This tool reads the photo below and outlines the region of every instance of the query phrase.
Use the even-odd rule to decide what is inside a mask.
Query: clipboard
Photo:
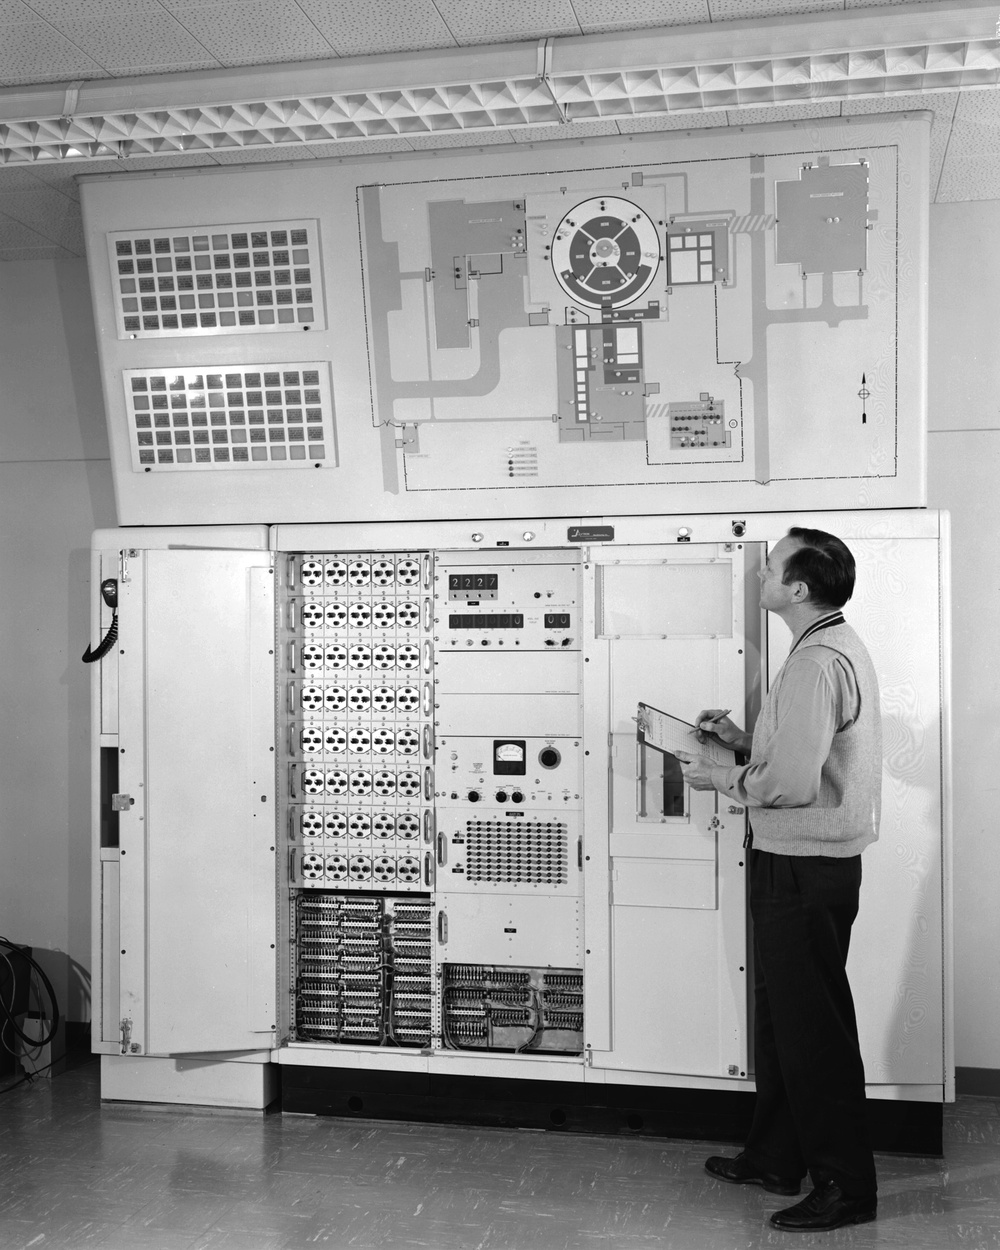
[[[637,718],[639,731],[647,745],[668,754],[673,754],[678,750],[689,755],[700,755],[709,759],[715,764],[722,767],[733,767],[736,763],[736,751],[710,740],[703,743],[696,738],[696,727],[692,724],[640,701]]]

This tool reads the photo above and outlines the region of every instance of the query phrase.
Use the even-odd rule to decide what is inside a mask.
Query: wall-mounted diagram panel
[[[83,179],[83,195],[120,509],[126,522],[365,520],[376,504],[382,519],[673,512],[721,507],[754,510],[918,506],[924,503],[928,115],[892,114],[607,140],[498,147],[488,150],[130,178],[126,197],[118,176]],[[167,484],[135,468],[121,382],[129,370],[208,369],[241,361],[265,369],[327,360],[338,419],[338,449],[303,491],[269,459],[202,483],[194,472],[177,472]],[[324,325],[321,273],[330,292]],[[288,221],[290,201],[309,216]],[[249,212],[260,225],[232,225]],[[188,334],[180,359],[175,334]]]

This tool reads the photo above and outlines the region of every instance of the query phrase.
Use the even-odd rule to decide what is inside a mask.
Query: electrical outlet
[[[370,625],[372,617],[372,610],[370,604],[359,601],[351,602],[348,612],[348,617],[350,625],[354,628],[364,628]]]
[[[420,822],[419,817],[416,813],[408,812],[402,812],[397,815],[396,826],[397,833],[400,838],[411,840],[418,838],[420,831]]]
[[[385,559],[381,559],[372,563],[371,570],[371,579],[373,584],[377,586],[387,586],[393,583],[395,576],[395,570],[392,561]]]
[[[370,753],[372,745],[372,736],[368,729],[361,726],[352,726],[347,737],[347,742],[351,752],[355,754]]]
[[[376,629],[387,629],[394,626],[396,619],[396,608],[389,602],[382,601],[374,604],[372,608],[372,622]]]
[[[322,837],[324,829],[323,813],[315,809],[303,809],[299,814],[299,830],[301,837],[306,838]]]
[[[420,579],[420,562],[409,559],[400,560],[396,567],[396,580],[399,585],[407,586],[417,584]]]
[[[358,643],[353,643],[350,649],[349,656],[350,666],[355,669],[366,669],[371,667],[372,659],[372,648],[366,644]]]
[[[396,751],[405,755],[416,753],[419,747],[420,739],[419,732],[415,729],[407,727],[397,731],[396,736]]]
[[[367,813],[361,812],[352,812],[349,819],[348,825],[349,831],[351,836],[357,838],[368,837],[371,835],[372,823],[371,819]]]
[[[300,873],[303,880],[314,880],[321,879],[324,874],[324,859],[322,855],[311,853],[301,855]]]
[[[418,689],[409,685],[396,689],[396,706],[399,711],[406,713],[418,710],[420,705],[420,695]]]
[[[350,856],[349,865],[349,874],[351,878],[356,881],[361,881],[370,880],[372,875],[372,861],[369,856],[362,854]]]
[[[304,669],[310,670],[322,668],[324,664],[325,655],[324,648],[318,644],[304,644],[300,650],[301,662]]]
[[[320,752],[323,748],[323,732],[321,727],[313,725],[306,725],[299,732],[299,745],[302,752],[307,753]]]
[[[323,705],[327,711],[343,711],[347,706],[347,692],[343,687],[334,685],[327,685],[323,692]]]
[[[420,662],[420,651],[419,647],[413,644],[404,644],[397,649],[396,656],[396,664],[399,669],[404,670],[412,670],[418,667]]]
[[[363,797],[368,795],[372,792],[373,784],[372,774],[364,770],[357,770],[351,772],[350,779],[350,791],[354,796]]]
[[[324,692],[321,686],[305,685],[299,690],[299,704],[306,711],[320,711],[324,705]]]
[[[396,609],[396,619],[400,627],[410,628],[418,626],[420,622],[420,609],[417,603],[407,601],[398,605]]]
[[[371,689],[371,705],[374,711],[384,713],[394,709],[396,701],[396,693],[393,688],[386,686],[381,686]]]
[[[348,569],[346,563],[337,559],[326,560],[324,567],[324,580],[327,586],[341,586],[346,584],[348,580]]]
[[[327,809],[323,816],[323,828],[326,836],[335,838],[345,836],[348,828],[348,822],[346,813],[338,809]]]
[[[321,584],[323,580],[323,566],[321,562],[310,559],[302,561],[299,567],[299,579],[304,586],[313,586]]]
[[[421,784],[419,774],[411,771],[405,771],[400,773],[396,779],[396,788],[398,793],[405,797],[412,797],[419,794]]]
[[[324,609],[322,604],[314,601],[307,601],[302,604],[300,612],[300,618],[303,626],[307,628],[318,628],[322,626],[324,619]]]
[[[372,874],[375,880],[381,883],[385,883],[394,880],[396,875],[396,865],[395,861],[392,857],[383,855],[375,858],[372,865]]]
[[[386,670],[393,668],[396,660],[396,652],[394,647],[383,644],[375,647],[372,656],[372,664],[375,669]]]
[[[342,881],[348,877],[349,869],[349,863],[346,856],[339,854],[326,855],[324,867],[326,879],[332,881]]]
[[[324,614],[324,619],[328,628],[338,629],[345,627],[348,617],[348,611],[345,605],[338,601],[334,600],[328,602],[325,607]]]
[[[418,858],[410,856],[403,856],[396,860],[396,879],[402,883],[411,884],[420,880],[420,867]]]
[[[346,668],[348,663],[348,650],[343,644],[327,644],[324,650],[324,664],[326,668],[334,670]]]
[[[382,839],[392,838],[395,833],[396,825],[392,812],[379,812],[374,814],[372,821],[372,831],[374,835]]]
[[[374,753],[383,755],[392,753],[395,748],[395,735],[392,730],[384,727],[378,727],[373,730],[371,737],[371,748]]]
[[[347,733],[343,728],[337,725],[327,726],[323,732],[323,745],[326,752],[339,753],[344,751],[347,745]]]
[[[358,559],[350,562],[347,567],[347,580],[353,587],[365,586],[369,585],[371,580],[371,567],[367,561]]]
[[[396,793],[396,778],[395,774],[387,770],[380,770],[374,774],[373,781],[373,788],[376,794],[383,796],[388,796]]]
[[[300,774],[300,783],[303,790],[306,794],[316,794],[321,793],[325,790],[326,780],[325,776],[322,771],[315,769],[303,769]]]
[[[326,793],[336,796],[344,795],[348,792],[349,784],[348,774],[344,771],[339,769],[328,770],[325,776],[325,785]]]
[[[371,691],[368,687],[360,686],[352,686],[348,692],[348,704],[352,711],[364,711],[371,705],[372,697]]]

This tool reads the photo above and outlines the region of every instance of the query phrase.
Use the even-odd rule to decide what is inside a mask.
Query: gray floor
[[[290,1247],[424,1247],[434,1250],[630,1250],[652,1246],[683,1250],[751,1250],[766,1246],[886,1246],[927,1250],[1000,1248],[1000,1101],[964,1098],[947,1111],[945,1160],[880,1157],[880,1208],[877,1223],[820,1235],[781,1233],[767,1225],[767,1215],[790,1200],[716,1182],[703,1171],[703,1157],[719,1148],[696,1143],[288,1116],[100,1105],[97,1064],[89,1063],[50,1080],[40,1079],[0,1097],[0,1248],[111,1247],[117,1250],[216,1248],[268,1250]]]

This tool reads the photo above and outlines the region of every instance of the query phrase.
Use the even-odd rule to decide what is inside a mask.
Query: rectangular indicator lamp
[[[524,618],[522,613],[492,614],[463,614],[449,614],[449,627],[455,629],[518,629],[524,627]]]

